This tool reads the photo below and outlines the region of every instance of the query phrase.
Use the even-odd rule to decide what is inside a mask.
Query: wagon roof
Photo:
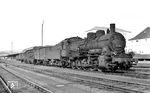
[[[35,47],[30,47],[23,50],[23,52],[29,51],[35,49],[41,48],[43,46],[33,46]]]
[[[76,36],[78,37],[73,37],[67,38],[64,40],[74,40],[81,39],[83,38]]]
[[[48,45],[46,46],[38,47],[41,48],[51,48],[53,46]]]

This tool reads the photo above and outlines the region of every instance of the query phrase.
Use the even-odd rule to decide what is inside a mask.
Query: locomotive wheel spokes
[[[130,66],[127,66],[126,70],[129,70],[130,68]]]
[[[71,66],[72,69],[76,69],[74,63],[74,61]]]
[[[105,72],[106,72],[106,69],[103,69],[100,71]]]
[[[79,70],[83,68],[79,66],[77,66],[77,70],[78,68]]]
[[[124,70],[129,70],[131,68],[127,65],[125,65],[124,68]]]
[[[76,69],[76,67],[72,65],[71,67],[72,69]]]
[[[87,67],[82,67],[83,70],[87,70]]]
[[[74,61],[72,61],[71,66],[72,69],[76,69],[76,65]]]
[[[97,68],[98,71],[101,72],[102,72],[102,69],[101,68]]]
[[[117,70],[113,69],[109,69],[112,71],[110,72],[115,72]]]
[[[78,60],[75,61],[75,66],[77,69],[81,69],[81,62]]]
[[[118,66],[113,66],[111,69],[112,72],[115,72],[118,68]]]

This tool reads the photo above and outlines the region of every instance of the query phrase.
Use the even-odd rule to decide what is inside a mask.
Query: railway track
[[[13,93],[9,87],[7,85],[2,77],[0,75],[0,93]]]
[[[98,71],[85,70],[81,69],[71,69],[73,70],[81,71],[86,72],[98,73],[102,73],[108,75],[116,75],[130,77],[142,79],[150,79],[150,72],[149,74],[150,70],[150,69],[146,68],[138,68],[136,66],[132,67],[130,70],[126,71],[124,70],[119,70],[115,72],[113,72],[107,71],[103,73],[104,72]],[[24,68],[28,67],[27,66],[15,64],[13,64],[6,62],[9,64],[19,67],[19,66]],[[65,69],[69,69],[71,68],[63,68]]]
[[[30,68],[31,69],[27,68],[23,68],[23,69],[30,70],[35,72],[40,73],[53,77],[55,77],[63,79],[70,81],[79,83],[90,86],[90,87],[99,88],[97,89],[102,89],[104,88],[108,90],[108,88],[111,92],[111,90],[120,91],[124,93],[149,93],[150,91],[150,85],[139,84],[137,83],[126,82],[117,80],[113,80],[102,78],[93,77],[76,74],[68,73],[61,73],[50,71],[48,71]]]
[[[75,82],[78,82],[82,84],[86,84],[92,87],[100,88],[113,89],[111,90],[124,91],[126,93],[141,93],[145,92],[140,89],[136,89],[137,88],[145,87],[145,89],[149,89],[150,92],[150,86],[146,85],[143,85],[134,83],[119,81],[113,80],[102,78],[90,77],[76,74],[66,73],[57,73],[56,75],[56,72],[50,72],[50,73],[42,71],[36,71],[36,72],[44,74],[55,77],[61,78]],[[133,87],[135,88],[134,90]],[[101,87],[98,87],[99,86]],[[132,87],[132,90],[131,88]]]
[[[110,74],[116,75],[124,76],[129,77],[137,78],[142,79],[150,79],[150,73],[148,72],[146,72],[143,70],[131,69],[127,71],[122,71],[118,72],[120,71],[113,73]],[[110,72],[106,73],[107,74],[109,74],[109,73]]]
[[[44,72],[46,71],[36,71],[38,70],[34,71],[37,72],[42,73],[47,75],[56,77],[61,78],[68,80],[70,80],[74,82],[80,82],[81,84],[86,83],[90,85],[92,86],[90,87],[95,87],[95,85],[101,85],[105,88],[109,89],[109,88],[119,91],[124,91],[128,93],[128,92],[131,93],[140,93],[145,92],[140,88],[147,89],[148,89],[148,92],[146,93],[149,93],[150,91],[150,85],[146,85],[135,83],[126,82],[117,80],[113,80],[102,78],[93,77],[80,75],[79,74],[65,73],[58,73],[50,71]]]
[[[149,79],[150,77],[150,73],[145,73],[145,70],[137,70],[137,69],[125,71],[126,70],[119,70],[115,72],[105,71],[106,72],[97,71],[83,70],[78,69],[74,69],[74,70],[87,72],[100,73],[102,73],[108,75],[116,75],[121,76],[130,77],[142,79]],[[148,72],[148,71],[147,70],[147,72]]]
[[[143,72],[150,72],[150,68],[144,68],[146,67],[142,68],[144,67],[138,67],[134,66],[133,68],[132,66],[132,70],[135,70]]]
[[[52,91],[45,88],[40,85],[37,84],[24,77],[19,74],[18,74],[15,72],[13,72],[9,70],[2,67],[1,68],[15,76],[20,79],[24,82],[32,87],[33,87],[39,91],[43,93],[54,93]],[[12,92],[6,92],[7,93],[14,93]],[[0,91],[0,93],[1,93],[1,92]],[[4,92],[4,93],[5,93],[5,92]]]
[[[147,71],[148,72],[149,70],[135,69],[136,68],[126,71],[120,70],[115,72],[111,72],[107,71],[108,72],[94,71],[86,70],[76,69],[72,69],[73,70],[87,72],[98,73],[96,74],[102,73],[108,75],[116,75],[130,77],[142,79],[149,79],[150,77],[150,73],[146,73],[144,72]],[[32,68],[27,66],[22,65],[11,64],[9,64],[17,67],[26,68],[30,68],[28,69]],[[65,69],[69,69],[71,68],[63,68]]]

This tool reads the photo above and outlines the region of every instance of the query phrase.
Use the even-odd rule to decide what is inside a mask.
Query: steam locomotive
[[[115,24],[110,24],[110,29],[107,29],[107,30],[106,34],[104,30],[100,30],[96,31],[96,33],[91,32],[87,33],[87,37],[84,39],[83,39],[79,37],[74,37],[68,38],[62,41],[54,46],[43,46],[33,47],[32,49],[28,49],[21,53],[17,56],[17,59],[22,61],[23,62],[31,64],[44,65],[55,66],[64,67],[68,67],[74,69],[94,70],[98,70],[107,71],[105,70],[115,71],[118,69],[128,70],[129,68],[133,66],[133,62],[135,62],[131,54],[125,53],[126,40],[125,40],[124,36],[120,33],[115,31]]]

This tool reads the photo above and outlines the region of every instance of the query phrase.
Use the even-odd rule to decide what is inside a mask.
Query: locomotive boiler
[[[121,33],[115,32],[115,24],[110,24],[110,29],[110,31],[106,30],[108,31],[108,33],[104,34],[106,33],[102,30],[98,31],[95,33],[89,33],[87,34],[87,41],[84,45],[79,48],[81,49],[85,50],[84,49],[90,50],[88,49],[101,49],[105,47],[109,47],[110,50],[114,52],[119,53],[124,52],[124,49],[126,45],[126,42],[124,37]],[[92,38],[89,37],[91,36],[88,36],[88,34],[92,34],[91,35]]]

